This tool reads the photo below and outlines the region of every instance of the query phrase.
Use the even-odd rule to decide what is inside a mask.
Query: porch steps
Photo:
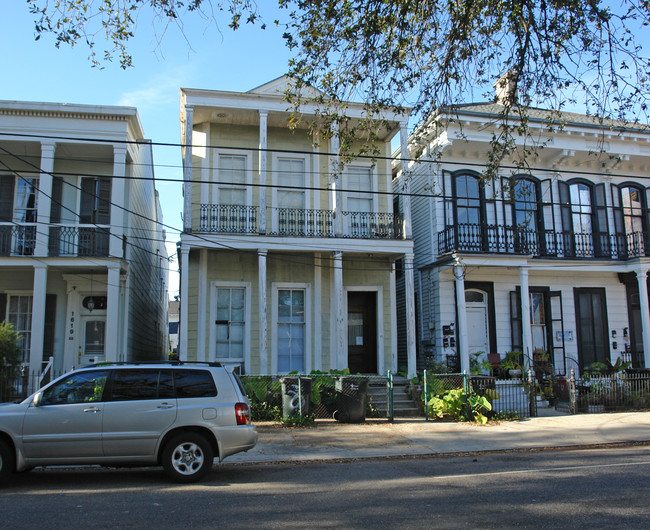
[[[393,417],[413,417],[423,415],[418,403],[412,400],[406,392],[409,383],[406,378],[394,377],[393,382]],[[371,380],[368,389],[368,398],[373,407],[382,415],[387,415],[388,411],[388,395],[385,381],[378,380],[376,381]]]

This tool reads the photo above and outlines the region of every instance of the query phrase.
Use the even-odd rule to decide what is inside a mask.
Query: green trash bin
[[[340,377],[335,379],[335,390],[337,393],[337,408],[333,414],[334,419],[341,422],[350,423],[360,423],[365,421],[366,417],[366,408],[368,385],[368,379],[359,377]]]
[[[312,379],[308,377],[287,376],[281,378],[283,413],[283,418],[301,414],[307,416],[311,413],[310,406],[310,399],[312,383]]]

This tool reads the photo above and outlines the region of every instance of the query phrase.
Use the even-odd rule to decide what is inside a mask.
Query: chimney
[[[496,102],[505,106],[514,106],[517,102],[517,89],[518,75],[514,70],[510,70],[501,76],[494,85],[496,97]]]

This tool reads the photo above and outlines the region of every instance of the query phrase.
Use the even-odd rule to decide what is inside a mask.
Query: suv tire
[[[162,466],[170,478],[179,483],[188,483],[200,480],[212,469],[214,455],[211,445],[202,435],[192,432],[186,432],[177,435],[170,439],[165,446],[162,453]]]
[[[11,447],[4,440],[0,440],[0,480],[6,479],[8,475],[9,475],[15,471],[15,456],[13,451]]]

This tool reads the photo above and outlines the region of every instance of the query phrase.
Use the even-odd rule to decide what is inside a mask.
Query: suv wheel
[[[10,446],[4,441],[0,439],[0,480],[4,479],[10,474],[14,472],[15,468],[15,457],[13,452]]]
[[[162,464],[165,471],[171,478],[177,482],[187,483],[199,480],[203,477],[211,470],[214,457],[212,448],[208,441],[201,435],[193,432],[187,432],[175,436],[166,444],[162,454]]]

